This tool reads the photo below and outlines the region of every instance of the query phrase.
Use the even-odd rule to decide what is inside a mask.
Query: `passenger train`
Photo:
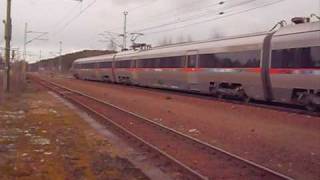
[[[115,54],[78,59],[74,62],[71,70],[75,78],[86,80],[93,80],[150,87],[170,89],[211,94],[220,97],[233,96],[247,101],[253,99],[258,100],[302,105],[311,111],[320,108],[320,21],[288,25],[270,32],[232,37],[203,42],[189,43],[156,48],[148,50],[126,51]]]

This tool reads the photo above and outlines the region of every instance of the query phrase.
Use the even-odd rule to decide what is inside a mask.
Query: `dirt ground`
[[[303,180],[320,180],[320,118],[252,107],[220,102],[204,98],[200,98],[162,91],[117,85],[83,81],[61,78],[54,78],[54,81],[62,84],[68,87],[82,91],[88,94],[107,101],[147,117],[151,119],[203,140],[226,150],[295,178]]]
[[[23,179],[29,180],[46,179],[50,179],[54,180],[65,179],[75,180],[84,179],[99,179],[103,180],[108,179],[148,179],[140,170],[136,168],[127,160],[120,157],[106,138],[99,134],[80,118],[77,114],[73,112],[42,88],[34,85],[29,85],[23,94],[11,96],[7,96],[5,100],[5,104],[0,105],[0,180]]]
[[[3,100],[2,101],[3,98],[3,70],[0,70],[0,104]]]

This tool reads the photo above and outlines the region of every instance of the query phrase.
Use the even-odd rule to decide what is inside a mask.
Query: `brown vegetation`
[[[93,129],[75,113],[55,98],[47,93],[42,87],[31,84],[27,86],[26,90],[18,96],[8,95],[9,101],[4,105],[0,107],[0,179],[71,179],[127,179],[129,180],[148,179],[140,170],[136,168],[129,162],[118,155],[118,151],[100,134]]]
[[[72,64],[76,59],[88,57],[97,56],[107,54],[115,53],[114,51],[106,50],[105,51],[99,50],[86,50],[78,52],[62,55],[61,57],[57,57],[49,59],[42,60],[39,62],[34,63],[29,65],[29,66],[28,70],[34,72],[41,70],[50,71],[60,71],[64,73],[67,73],[70,69],[72,65]],[[61,62],[61,70],[59,70],[60,60]]]
[[[19,93],[23,91],[25,87],[26,68],[26,66],[25,62],[20,61],[18,62],[14,62],[11,64],[10,83],[10,92],[14,93],[15,94]],[[6,78],[5,73],[5,71],[0,69],[0,106],[4,99],[4,79]]]

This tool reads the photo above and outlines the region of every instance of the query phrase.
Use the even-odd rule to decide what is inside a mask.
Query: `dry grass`
[[[26,90],[17,97],[11,94],[6,98],[11,99],[4,106],[0,106],[0,180],[13,179],[26,180],[49,179],[71,179],[69,180],[86,179],[90,180],[97,179],[117,179],[140,180],[149,180],[140,170],[136,168],[128,161],[118,156],[118,150],[112,146],[106,138],[94,129],[92,128],[74,112],[48,93],[46,89],[31,82],[26,86]]]
[[[10,76],[11,74],[10,87],[10,92],[14,94],[18,94],[24,90],[25,88],[25,76],[26,74],[24,64],[23,62],[14,62],[11,67],[11,71]],[[2,70],[0,70],[0,104],[4,102],[5,100],[5,96],[3,83],[5,76],[5,72]]]

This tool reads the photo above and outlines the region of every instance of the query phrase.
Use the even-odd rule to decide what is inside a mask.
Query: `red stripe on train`
[[[182,71],[185,72],[197,72],[201,71],[201,68],[183,68]]]
[[[320,68],[273,68],[269,70],[270,74],[306,74],[304,73],[309,74],[313,74],[315,72],[319,72],[320,70]]]
[[[292,69],[271,69],[269,70],[270,74],[291,74],[292,73]]]

